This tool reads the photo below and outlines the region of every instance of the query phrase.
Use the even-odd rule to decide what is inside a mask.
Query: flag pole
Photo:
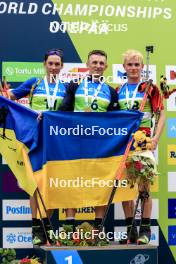
[[[50,246],[51,244],[49,242],[46,228],[43,220],[41,211],[37,198],[37,193],[35,190],[34,194],[34,198],[37,206],[37,208],[39,212],[40,219],[42,223],[42,225],[46,239],[47,243],[47,246]]]
[[[38,187],[37,188],[36,190],[42,203],[44,210],[46,214],[46,216],[48,219],[49,223],[51,226],[52,230],[54,230],[53,227],[52,223],[49,216],[48,215],[46,207],[43,199]]]

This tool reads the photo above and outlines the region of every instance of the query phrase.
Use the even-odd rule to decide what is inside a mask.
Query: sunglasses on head
[[[139,67],[140,65],[140,63],[127,63],[127,66],[132,66]]]
[[[50,50],[45,54],[49,56],[50,55],[54,55],[63,56],[63,54],[62,50],[56,49],[52,49],[54,50]]]

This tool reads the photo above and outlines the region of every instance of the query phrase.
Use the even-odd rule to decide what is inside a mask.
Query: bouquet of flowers
[[[96,236],[98,236],[98,230],[94,230],[94,227],[87,222],[85,222],[80,225],[76,227],[76,231],[73,231],[73,226],[69,225],[63,225],[63,230],[59,233],[58,242],[60,246],[104,246],[109,244],[109,242],[104,238],[100,240],[101,239],[96,239]],[[94,231],[97,231],[94,237]]]
[[[153,184],[154,182],[154,178],[158,173],[156,167],[155,161],[152,153],[150,152],[152,151],[144,151],[146,152],[141,152],[135,153],[128,157],[126,161],[126,171],[128,183],[130,184],[130,188],[133,188],[135,183],[139,184],[144,183],[148,183],[146,182]]]
[[[40,259],[36,257],[28,258],[29,257],[24,258],[21,260],[17,260],[16,257],[16,251],[13,249],[2,249],[1,247],[0,252],[0,263],[7,264],[41,264],[40,260],[38,260]]]

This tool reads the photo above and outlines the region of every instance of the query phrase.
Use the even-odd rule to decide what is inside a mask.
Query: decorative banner
[[[23,82],[33,77],[34,76],[41,78],[45,75],[45,71],[42,63],[19,62],[3,62],[2,65],[2,76],[6,76],[6,80],[9,82]],[[85,64],[81,63],[65,63],[63,68],[60,73],[59,77],[66,82],[70,82],[73,79],[83,78],[88,72],[88,70]]]
[[[45,73],[45,71],[42,64],[40,63],[21,62],[3,62],[2,66],[2,75],[5,76],[6,76],[6,80],[9,82],[23,82],[30,78],[34,76],[39,77],[43,77]]]
[[[77,208],[76,210],[76,214],[75,219],[78,220],[94,220],[95,218],[95,208],[93,207],[85,207],[81,208]],[[66,218],[65,209],[61,209],[60,207],[59,212],[59,220],[66,220]]]

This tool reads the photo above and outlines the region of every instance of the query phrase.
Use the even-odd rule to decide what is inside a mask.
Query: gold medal
[[[84,108],[84,111],[87,112],[92,112],[92,110],[90,106],[88,106]]]

